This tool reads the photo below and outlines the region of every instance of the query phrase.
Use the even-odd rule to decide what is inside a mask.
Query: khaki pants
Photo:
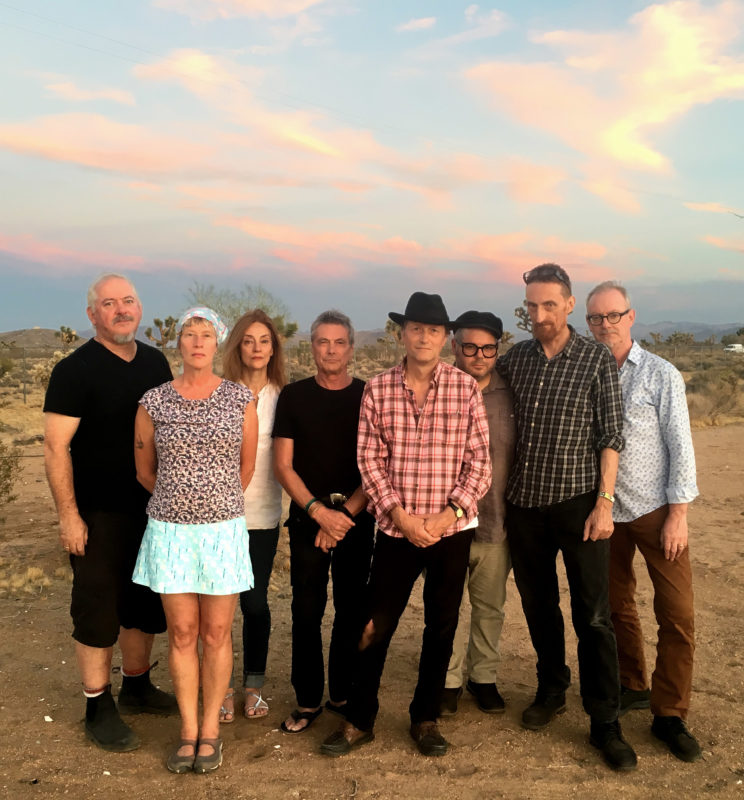
[[[499,642],[504,620],[504,606],[506,598],[506,582],[511,566],[508,543],[484,543],[473,541],[471,545],[467,585],[470,602],[470,633],[468,639],[467,606],[463,601],[461,606],[459,620],[445,684],[446,688],[459,688],[463,681],[463,667],[465,664],[469,679],[477,683],[496,683]]]
[[[610,599],[613,623],[617,639],[621,685],[633,690],[642,690],[648,687],[642,632],[635,601],[636,579],[633,567],[636,546],[643,556],[654,588],[654,610],[658,626],[657,655],[655,668],[651,678],[651,710],[654,715],[687,717],[691,695],[694,647],[694,619],[692,578],[688,547],[676,561],[666,561],[660,542],[660,532],[669,510],[666,505],[629,523],[616,523],[611,539],[610,576]]]

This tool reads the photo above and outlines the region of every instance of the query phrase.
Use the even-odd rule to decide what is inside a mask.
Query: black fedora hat
[[[453,331],[460,329],[471,328],[476,328],[485,330],[491,333],[500,341],[503,333],[503,325],[502,320],[490,312],[481,312],[474,310],[469,310],[460,315],[451,324]]]
[[[449,319],[445,306],[440,295],[436,294],[428,294],[421,292],[414,292],[409,299],[403,314],[395,312],[389,312],[389,319],[401,325],[407,321],[412,321],[430,325],[442,325],[450,329],[452,324]]]

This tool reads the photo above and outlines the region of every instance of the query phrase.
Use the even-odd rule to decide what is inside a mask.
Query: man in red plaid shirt
[[[370,614],[360,645],[360,655],[343,726],[322,744],[321,753],[337,757],[374,738],[373,728],[378,708],[378,690],[388,648],[418,575],[426,571],[423,594],[425,622],[417,686],[410,706],[411,734],[420,752],[428,756],[443,756],[449,748],[436,723],[461,602],[473,530],[477,525],[477,502],[488,490],[491,478],[488,423],[481,392],[474,378],[439,359],[451,325],[440,295],[413,293],[403,314],[390,313],[390,318],[401,325],[401,340],[407,353],[401,364],[369,380],[363,395],[359,427],[357,456],[363,487],[378,524],[369,588]]]

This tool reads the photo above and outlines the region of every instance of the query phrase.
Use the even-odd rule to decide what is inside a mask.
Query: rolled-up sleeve
[[[595,450],[600,451],[608,448],[619,452],[623,450],[625,442],[622,434],[623,424],[623,409],[621,389],[618,374],[617,365],[609,350],[605,348],[603,352],[596,378],[595,395]]]

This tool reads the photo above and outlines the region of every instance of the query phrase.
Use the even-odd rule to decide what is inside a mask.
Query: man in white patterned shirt
[[[608,346],[617,362],[623,397],[623,431],[626,445],[620,456],[613,513],[615,528],[611,540],[610,575],[610,602],[618,646],[621,683],[621,711],[650,707],[653,714],[652,733],[666,744],[675,757],[688,762],[701,758],[700,746],[685,725],[690,702],[694,646],[693,589],[688,547],[687,506],[698,494],[684,380],[676,368],[664,359],[643,350],[632,338],[631,330],[635,317],[626,288],[610,280],[595,287],[587,297],[587,321],[594,338]],[[644,558],[654,587],[654,608],[659,626],[656,665],[648,691],[641,628],[634,597],[636,584],[632,561],[637,546]]]

